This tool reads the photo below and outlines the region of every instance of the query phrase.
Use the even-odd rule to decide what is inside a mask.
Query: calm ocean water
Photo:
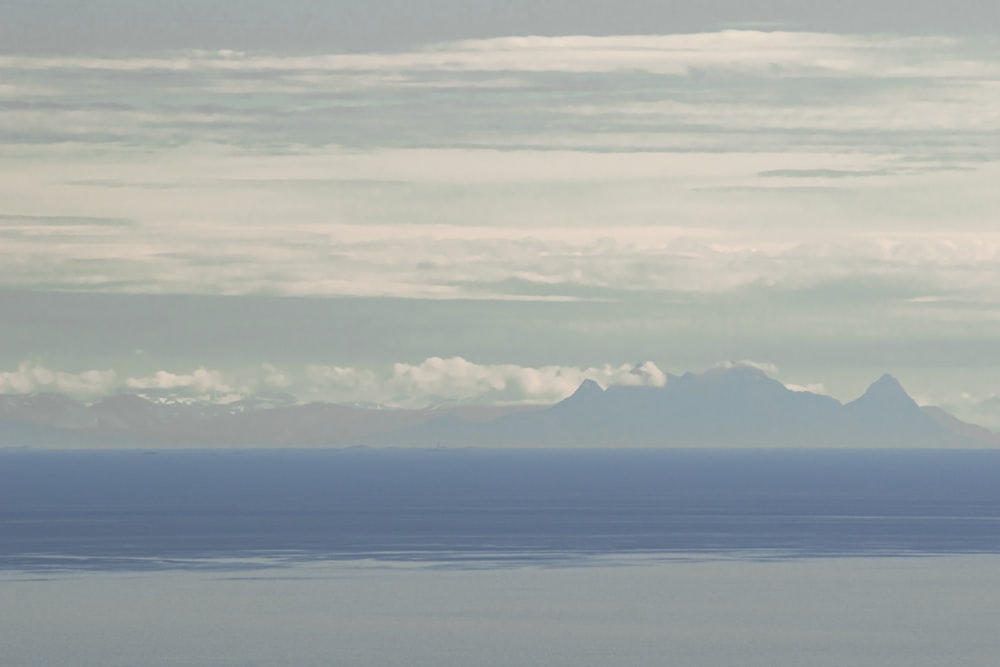
[[[1000,553],[1000,451],[716,451],[710,450],[590,451],[370,450],[84,452],[0,451],[0,567],[151,567],[185,559],[249,557],[264,554],[310,559],[379,557],[442,560],[513,559],[631,553],[750,553],[803,556],[930,553]]]
[[[75,452],[0,450],[0,663],[5,667],[199,667],[359,665],[363,667],[633,666],[735,667],[787,665],[879,667],[993,666],[1000,647],[1000,451],[414,451],[404,450]]]

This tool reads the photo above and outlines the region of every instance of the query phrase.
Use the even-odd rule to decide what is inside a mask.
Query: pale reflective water
[[[52,452],[0,451],[0,662],[4,667],[71,666],[127,667],[289,665],[453,666],[478,665],[882,666],[995,665],[1000,623],[1000,457],[997,452],[536,452],[430,451],[218,452]]]
[[[76,666],[85,667],[261,666],[280,665],[307,667],[342,665],[381,667],[625,666],[730,667],[761,666],[897,667],[994,666],[1000,650],[1000,558],[993,556],[797,559],[786,561],[693,561],[594,564],[552,568],[524,564],[509,568],[467,569],[434,565],[340,561],[296,565],[282,570],[207,571],[73,572],[42,577],[16,572],[0,573],[0,628],[4,667]]]

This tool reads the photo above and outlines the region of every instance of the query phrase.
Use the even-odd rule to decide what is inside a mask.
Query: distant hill
[[[375,435],[365,440],[366,444],[406,444],[427,446],[622,447],[983,447],[997,444],[992,432],[965,424],[937,409],[929,414],[912,400],[895,378],[887,375],[874,382],[860,398],[845,405],[830,397],[808,392],[793,391],[756,368],[740,366],[669,377],[665,387],[610,387],[606,390],[588,380],[572,396],[545,410],[504,416],[483,424],[471,424],[454,418],[436,419],[411,429]]]
[[[551,406],[478,407],[456,406],[441,409],[405,410],[316,403],[296,406],[264,407],[246,402],[229,405],[157,403],[134,395],[113,396],[89,405],[55,394],[0,396],[0,446],[240,446],[541,447],[882,447],[959,448],[1000,446],[1000,437],[987,429],[960,421],[939,408],[918,406],[893,376],[883,375],[855,401],[844,404],[826,395],[791,390],[754,367],[736,366],[669,377],[665,387],[611,386],[606,389],[591,380],[584,381],[573,395]]]
[[[537,410],[546,406],[453,406],[435,409],[411,410],[320,403],[275,407],[266,407],[244,402],[222,405],[203,403],[173,403],[155,402],[137,395],[115,395],[87,404],[53,392],[27,395],[0,395],[0,447],[43,446],[57,447],[197,446],[349,446],[374,435],[409,428],[443,416],[453,416],[470,425],[514,412]]]

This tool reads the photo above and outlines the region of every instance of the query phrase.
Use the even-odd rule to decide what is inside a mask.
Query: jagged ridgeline
[[[936,448],[994,446],[1000,444],[995,433],[960,421],[938,408],[920,408],[893,376],[883,375],[857,400],[844,404],[829,396],[789,389],[756,368],[740,366],[669,377],[664,387],[612,386],[605,389],[589,379],[571,396],[550,408],[502,416],[485,423],[466,422],[453,415],[438,418],[413,429],[375,436],[369,442],[384,444],[398,443],[494,446],[623,447],[904,447]]]
[[[939,408],[918,406],[894,377],[884,374],[857,400],[844,404],[829,396],[789,389],[757,368],[736,366],[668,377],[665,386],[611,386],[605,389],[591,379],[583,382],[573,395],[552,406],[463,407],[417,410],[382,409],[317,403],[276,408],[154,403],[138,396],[117,396],[88,405],[57,394],[0,396],[0,446],[103,447],[173,445],[198,446],[324,446],[465,447],[781,447],[875,447],[966,448],[1000,446],[999,436],[983,428],[960,421]]]

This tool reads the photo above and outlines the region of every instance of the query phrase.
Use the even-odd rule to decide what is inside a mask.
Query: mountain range
[[[893,376],[883,375],[857,399],[845,404],[825,395],[791,389],[752,366],[736,366],[669,377],[664,386],[603,386],[586,379],[571,396],[551,406],[456,406],[434,409],[410,410],[315,403],[271,408],[248,402],[227,405],[155,402],[136,395],[117,395],[89,404],[58,394],[0,395],[0,446],[67,447],[188,446],[287,446],[560,447],[877,447],[963,448],[1000,446],[1000,436],[981,427],[961,421],[937,407],[919,407]]]

